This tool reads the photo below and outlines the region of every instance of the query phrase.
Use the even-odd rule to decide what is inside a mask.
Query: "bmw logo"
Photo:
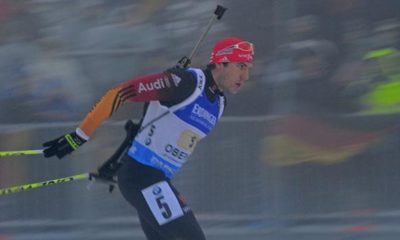
[[[161,192],[162,191],[160,187],[158,186],[154,186],[156,187],[153,187],[152,193],[155,195],[159,195]]]
[[[145,145],[150,145],[151,144],[151,140],[152,139],[148,138],[145,140]]]

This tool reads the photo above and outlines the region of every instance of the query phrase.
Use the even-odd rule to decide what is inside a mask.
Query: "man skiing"
[[[228,37],[218,41],[215,45],[206,69],[192,68],[173,68],[160,73],[140,76],[114,86],[103,96],[86,116],[75,131],[43,144],[45,158],[54,156],[61,158],[75,150],[89,140],[97,128],[126,102],[146,102],[144,113],[133,138],[124,154],[120,158],[121,166],[116,174],[120,191],[126,200],[137,210],[143,231],[149,240],[162,239],[176,239],[199,240],[206,238],[193,213],[171,182],[172,178],[181,168],[195,148],[196,144],[212,130],[222,115],[226,103],[224,92],[237,93],[248,79],[252,65],[254,52],[253,44],[236,37]],[[99,169],[100,176],[104,173]]]

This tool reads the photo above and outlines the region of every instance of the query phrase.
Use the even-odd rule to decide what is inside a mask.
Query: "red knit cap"
[[[253,59],[254,52],[254,48],[252,43],[245,41],[237,37],[227,37],[229,38],[224,38],[218,41],[215,45],[211,55],[209,64],[210,63],[234,62],[243,62],[252,63]]]

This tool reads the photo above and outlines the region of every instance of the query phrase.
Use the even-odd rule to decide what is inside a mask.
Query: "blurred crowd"
[[[114,84],[138,75],[171,67],[183,56],[188,54],[205,26],[216,4],[213,0],[198,2],[178,0],[171,1],[161,0],[139,1],[119,0],[115,1],[97,0],[74,1],[56,0],[0,0],[0,80],[2,84],[0,90],[0,123],[77,120],[82,118],[89,108],[105,90]],[[326,0],[322,1],[310,0],[303,2],[290,0],[278,1],[255,1],[250,2],[234,1],[221,2],[228,7],[227,17],[215,26],[199,55],[199,62],[206,64],[211,43],[220,35],[238,35],[255,40],[257,60],[252,81],[241,96],[232,100],[234,108],[227,108],[228,114],[239,115],[256,115],[298,113],[317,114],[383,114],[400,112],[400,89],[399,46],[400,23],[398,10],[399,2],[391,0]]]
[[[271,103],[269,111],[280,113],[306,112],[310,114],[334,114],[353,113],[368,114],[393,113],[400,112],[400,56],[398,51],[400,46],[400,14],[392,9],[398,9],[399,2],[387,0],[381,1],[332,0],[324,1],[308,1],[303,5],[299,5],[297,10],[298,16],[289,19],[281,26],[285,30],[281,39],[282,44],[277,45],[271,58],[267,64],[267,70],[263,83],[271,89]]]
[[[268,95],[266,113],[279,115],[279,120],[268,126],[262,149],[262,159],[280,165],[291,165],[303,162],[337,163],[352,158],[359,158],[364,151],[377,146],[383,141],[391,138],[390,134],[399,126],[398,115],[400,111],[400,14],[397,10],[400,6],[400,2],[388,0],[378,1],[338,0],[313,1],[309,0],[295,8],[296,15],[279,25],[283,30],[272,56],[266,62],[266,73],[260,81]]]
[[[98,0],[67,0],[0,0],[0,79],[1,83],[0,94],[0,123],[22,123],[78,120],[82,118],[99,97],[112,85],[150,71],[161,71],[175,65],[180,58],[189,53],[196,39],[200,34],[199,30],[208,20],[215,5],[209,0],[198,3],[199,8],[192,7],[194,1],[173,1],[157,0],[141,1],[118,0],[114,1]]]
[[[229,97],[225,116],[245,117],[221,126],[221,138],[213,141],[207,150],[199,149],[200,167],[190,172],[204,178],[204,189],[220,188],[215,182],[226,180],[225,189],[235,188],[224,192],[220,207],[229,207],[226,201],[228,194],[239,194],[231,199],[239,204],[235,210],[253,205],[239,200],[244,196],[253,197],[255,192],[276,198],[276,203],[288,212],[297,206],[298,211],[328,207],[333,199],[346,207],[345,197],[358,196],[354,203],[364,202],[367,206],[370,201],[398,193],[391,187],[398,182],[399,131],[400,91],[400,0],[167,0],[0,0],[0,127],[12,123],[80,121],[102,94],[113,85],[141,74],[163,70],[174,66],[180,58],[190,53],[218,3],[228,8],[223,19],[214,25],[193,60],[193,65],[200,66],[207,63],[212,45],[221,36],[238,36],[255,42],[255,61],[251,79],[237,96]],[[11,149],[17,146],[34,146],[42,134],[51,134],[34,128],[19,135],[9,133],[0,143],[8,145],[2,149]],[[263,208],[257,208],[262,201],[254,196],[255,209],[275,208],[268,200]],[[101,155],[99,148],[93,145],[93,150],[88,150],[91,160],[97,159],[93,153]],[[316,167],[315,162],[325,165],[340,163],[331,168]],[[292,168],[262,168],[271,164],[277,166],[296,166]],[[396,196],[391,198],[398,206],[400,195]],[[258,177],[266,179],[267,185],[261,185]],[[221,168],[229,170],[226,176],[220,173]],[[0,182],[8,178],[3,171]],[[371,191],[364,186],[377,186]],[[251,194],[240,194],[247,189]],[[187,176],[192,184],[195,178]],[[4,167],[9,174],[16,174]],[[243,186],[249,181],[254,185]]]

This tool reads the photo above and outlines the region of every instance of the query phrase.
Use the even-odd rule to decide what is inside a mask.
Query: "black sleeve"
[[[176,90],[172,96],[170,96],[168,100],[164,101],[160,101],[162,105],[164,105],[168,107],[175,105],[183,101],[189,97],[194,91],[197,85],[197,80],[195,76],[190,72],[186,70],[177,68],[171,68],[166,71],[174,82],[176,86],[178,86]]]

